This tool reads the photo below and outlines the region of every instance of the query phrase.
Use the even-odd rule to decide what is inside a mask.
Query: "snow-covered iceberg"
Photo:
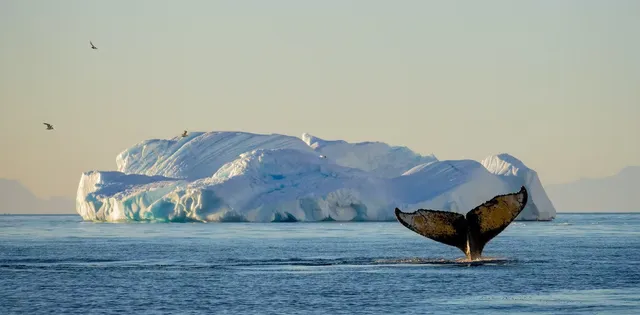
[[[378,142],[349,143],[344,141],[327,141],[304,133],[301,138],[275,134],[265,135],[242,132],[195,132],[184,138],[144,141],[120,153],[116,159],[118,172],[91,171],[82,174],[76,200],[77,211],[85,220],[104,221],[193,221],[212,222],[235,221],[263,222],[302,221],[375,221],[394,220],[394,207],[408,211],[420,208],[441,209],[463,213],[498,194],[515,192],[523,185],[528,188],[530,195],[529,204],[517,219],[524,220],[549,220],[555,218],[555,209],[547,197],[535,172],[514,157],[504,154],[489,157],[483,161],[461,160],[439,161],[434,155],[422,156],[405,147],[392,146]]]

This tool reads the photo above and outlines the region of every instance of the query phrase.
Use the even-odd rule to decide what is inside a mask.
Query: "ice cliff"
[[[420,208],[441,209],[463,213],[498,194],[515,192],[523,185],[529,189],[530,201],[518,220],[549,220],[555,217],[555,209],[547,197],[535,172],[508,154],[493,155],[480,162],[469,160],[439,161],[434,155],[422,156],[405,147],[392,146],[378,142],[349,143],[344,141],[327,141],[305,133],[299,138],[283,135],[265,135],[242,132],[195,132],[184,138],[144,141],[120,153],[116,158],[117,172],[90,171],[82,174],[76,200],[76,210],[85,220],[104,221],[239,221],[262,222],[303,221],[369,221],[394,220],[393,208],[398,207],[406,211]]]

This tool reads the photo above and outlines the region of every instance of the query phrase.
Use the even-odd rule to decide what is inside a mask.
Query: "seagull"
[[[320,155],[319,157],[324,159],[328,158],[324,155]]]
[[[45,130],[54,130],[53,126],[51,124],[47,123],[42,123],[47,126],[47,129]]]
[[[181,136],[183,137],[187,137],[187,132],[185,129],[183,133]]]
[[[95,46],[94,45],[90,40],[91,47],[92,49],[96,50],[99,49]]]

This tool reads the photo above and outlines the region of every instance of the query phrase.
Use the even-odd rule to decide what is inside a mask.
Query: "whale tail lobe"
[[[523,185],[519,192],[496,196],[471,210],[464,216],[458,213],[438,210],[421,209],[408,213],[395,208],[395,214],[398,221],[407,228],[421,235],[441,243],[459,248],[471,260],[479,258],[486,244],[505,229],[520,213],[526,206],[529,194]]]

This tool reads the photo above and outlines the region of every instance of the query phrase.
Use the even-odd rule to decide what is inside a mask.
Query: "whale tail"
[[[486,244],[505,229],[520,213],[526,206],[529,194],[523,185],[519,192],[496,196],[471,210],[464,216],[458,213],[438,210],[420,209],[410,213],[403,212],[395,207],[395,214],[398,221],[407,228],[421,235],[441,243],[458,248],[465,253],[467,259],[473,260],[481,257],[482,252]]]

